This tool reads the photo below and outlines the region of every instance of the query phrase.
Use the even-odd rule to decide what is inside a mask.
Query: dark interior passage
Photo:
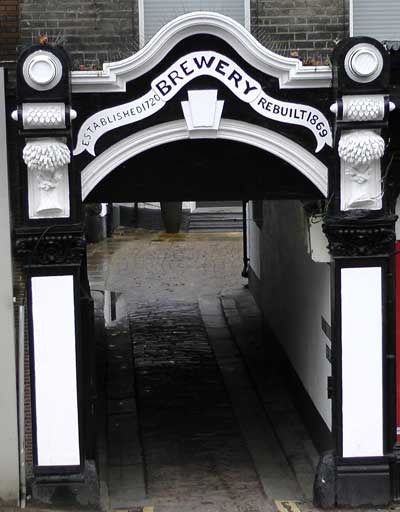
[[[322,198],[321,194],[315,186],[296,169],[281,159],[260,149],[246,144],[224,140],[186,140],[162,145],[140,154],[129,160],[114,170],[100,182],[88,196],[87,202],[114,202],[175,200],[217,201],[222,199],[228,201],[238,201],[249,198],[254,199],[290,197],[309,199]]]

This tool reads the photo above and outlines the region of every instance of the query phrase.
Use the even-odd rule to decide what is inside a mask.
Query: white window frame
[[[144,0],[138,0],[138,8],[139,42],[139,48],[143,48],[145,46],[144,23]],[[251,28],[250,3],[250,0],[244,0],[245,22],[244,26],[249,32]]]
[[[350,0],[349,3],[349,33],[350,37],[353,37],[354,29],[354,20],[353,16],[354,12],[353,0]],[[139,0],[141,1],[143,0]]]

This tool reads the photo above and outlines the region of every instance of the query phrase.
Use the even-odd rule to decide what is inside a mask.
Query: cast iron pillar
[[[82,313],[87,295],[84,267],[85,243],[82,221],[81,182],[72,165],[72,135],[71,124],[76,115],[71,105],[70,73],[68,56],[62,48],[36,45],[24,50],[19,56],[17,66],[17,110],[11,115],[18,124],[19,136],[19,166],[21,190],[21,211],[16,215],[22,219],[15,230],[15,245],[17,254],[23,257],[29,326],[30,377],[31,385],[33,460],[34,477],[31,487],[33,500],[51,504],[60,499],[84,505],[94,505],[98,502],[94,464],[87,459],[93,458],[93,448],[85,432],[90,414],[87,400],[92,379],[88,368],[87,339],[89,330],[84,322],[89,315]]]
[[[334,454],[333,461],[335,477],[330,490],[331,500],[338,506],[369,506],[388,505],[392,496],[391,480],[395,426],[395,411],[391,390],[395,384],[394,364],[393,259],[395,240],[395,217],[389,209],[386,178],[389,162],[387,147],[389,113],[394,107],[389,98],[389,57],[384,47],[374,39],[365,37],[346,39],[337,46],[333,54],[333,89],[335,96],[331,110],[334,115],[335,153],[334,162],[330,171],[330,190],[324,230],[328,238],[332,261],[333,374],[332,379]]]

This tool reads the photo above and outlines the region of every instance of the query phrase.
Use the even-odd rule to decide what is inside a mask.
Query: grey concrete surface
[[[319,459],[317,451],[290,397],[272,351],[268,350],[270,343],[263,338],[262,319],[256,304],[248,290],[238,289],[224,294],[221,298],[222,308],[231,333],[251,377],[252,382],[263,405],[263,409],[267,412],[268,418],[291,467],[292,467],[304,495],[308,500],[312,501],[315,469]]]
[[[127,317],[122,317],[106,326],[107,368],[106,374],[107,416],[107,473],[109,504],[111,509],[129,508],[134,504],[144,500],[146,495],[143,458],[138,429],[139,429],[136,404],[134,366],[130,333]]]
[[[265,493],[272,500],[304,500],[305,496],[300,488],[295,476],[264,409],[263,405],[254,389],[251,379],[226,323],[218,297],[212,296],[202,296],[199,300],[201,314],[230,398],[233,408]]]

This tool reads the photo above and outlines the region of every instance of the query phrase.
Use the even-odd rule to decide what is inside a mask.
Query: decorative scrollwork
[[[71,160],[71,155],[68,146],[60,140],[49,138],[29,140],[23,150],[23,159],[28,168],[29,210],[30,218],[41,218],[68,217],[69,213],[69,196],[68,173],[68,165]]]
[[[341,208],[343,211],[360,208],[367,209],[381,209],[381,173],[380,160],[383,156],[385,152],[385,141],[379,134],[369,130],[360,130],[358,131],[351,131],[342,133],[338,147],[338,152],[341,159]]]
[[[43,236],[39,234],[31,235],[18,235],[16,242],[16,248],[17,254],[24,256],[26,265],[38,265],[80,264],[86,245],[86,241],[83,234],[74,233],[72,234],[47,234]]]
[[[25,146],[23,150],[23,158],[26,165],[37,172],[48,171],[46,172],[55,171],[59,168],[69,164],[71,160],[71,155],[68,146],[64,143],[55,139],[47,138],[30,141]]]
[[[328,248],[333,256],[344,256],[351,257],[388,255],[393,252],[395,237],[394,225],[396,217],[384,220],[360,220],[353,222],[340,219],[329,219],[324,223],[323,228],[329,242]]]
[[[57,128],[65,128],[65,103],[23,103],[23,124],[25,129],[34,129]]]
[[[338,150],[340,158],[345,162],[352,165],[357,166],[365,164],[374,160],[377,160],[383,157],[385,150],[385,143],[383,138],[378,134],[370,130],[360,130],[358,131],[354,131],[344,132],[341,137],[339,143]]]
[[[371,121],[382,120],[385,115],[385,97],[382,95],[361,95],[359,96],[343,96],[343,120],[348,121]]]

